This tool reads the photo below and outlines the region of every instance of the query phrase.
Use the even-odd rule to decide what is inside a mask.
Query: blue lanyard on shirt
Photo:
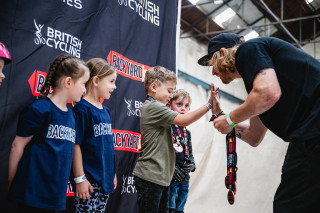
[[[146,100],[152,101],[155,100],[154,98],[148,95],[147,94]]]

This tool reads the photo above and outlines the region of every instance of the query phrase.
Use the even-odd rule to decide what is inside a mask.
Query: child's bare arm
[[[73,161],[72,166],[73,171],[75,178],[80,177],[84,175],[84,172],[82,158],[82,154],[80,146],[78,143],[76,143],[74,149]],[[75,183],[77,184],[76,189],[76,196],[82,199],[89,199],[90,197],[90,191],[92,194],[93,190],[93,189],[91,185],[88,180],[85,180],[79,183]]]
[[[33,136],[26,137],[16,136],[12,144],[9,160],[9,166],[8,177],[9,187],[16,173],[19,162],[23,154],[25,146],[29,143]]]
[[[204,105],[202,106],[196,110],[185,114],[178,114],[174,119],[172,122],[172,124],[176,124],[177,125],[186,127],[187,126],[199,119],[210,110],[207,106]],[[213,103],[213,98],[215,94],[216,94],[214,85],[212,84],[211,83],[210,96],[210,97],[208,101],[211,105],[212,107]]]
[[[201,107],[194,111],[184,114],[179,114],[176,116],[172,122],[172,124],[176,124],[177,125],[186,127],[187,126],[194,122],[200,118],[206,113],[209,111],[209,108],[205,106],[201,106]]]
[[[115,173],[114,180],[114,191],[116,189],[117,185],[117,177]]]

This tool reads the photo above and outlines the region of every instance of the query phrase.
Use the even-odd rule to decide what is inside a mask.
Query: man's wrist
[[[226,114],[221,110],[217,111],[219,110],[211,110],[214,111],[211,113],[218,116],[216,117]]]
[[[233,122],[232,121],[230,117],[230,112],[226,115],[226,119],[229,125],[233,127],[236,127],[234,126],[238,125]]]
[[[224,114],[223,111],[220,111],[220,112],[216,114],[214,113],[213,112],[212,116],[209,121],[210,122],[214,121],[215,119]]]

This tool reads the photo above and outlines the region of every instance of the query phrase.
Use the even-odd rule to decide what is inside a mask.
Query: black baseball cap
[[[212,38],[211,39],[208,46],[208,54],[204,56],[198,60],[198,64],[204,66],[209,66],[208,62],[211,58],[214,53],[222,48],[230,48],[238,44],[239,44],[240,39],[243,38],[243,37],[233,33],[222,33],[218,35],[217,35]]]

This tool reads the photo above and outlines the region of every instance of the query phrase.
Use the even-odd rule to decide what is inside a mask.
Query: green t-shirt
[[[178,112],[173,111],[157,100],[150,101],[146,101],[141,108],[141,117],[140,121],[141,135],[141,143],[140,156],[133,172],[134,175],[140,178],[153,183],[164,186],[169,186],[173,175],[175,163],[175,152],[173,146],[171,131],[170,127],[174,119],[178,114]]]

